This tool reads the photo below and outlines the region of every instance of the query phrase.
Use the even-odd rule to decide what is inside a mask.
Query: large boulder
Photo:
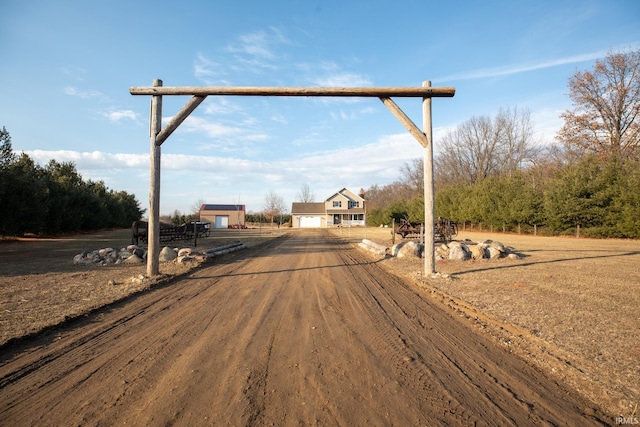
[[[363,239],[359,244],[360,247],[366,250],[374,253],[380,255],[385,256],[388,248],[385,246],[377,243],[373,241],[367,239]]]
[[[189,247],[185,247],[178,250],[178,257],[191,256],[194,251],[194,249]]]
[[[470,258],[470,253],[469,253],[464,245],[454,245],[450,248],[449,255],[449,259],[452,260],[462,261],[466,260]]]
[[[507,252],[507,248],[500,242],[496,241],[492,241],[489,246],[490,247],[495,249],[501,252],[501,253],[505,253]]]
[[[128,264],[141,264],[145,261],[141,258],[134,254],[130,256],[123,261],[123,263]]]
[[[395,252],[397,258],[409,257],[420,258],[422,251],[422,245],[417,242],[411,241],[406,241],[408,242],[403,242],[396,245],[392,248],[392,252]]]
[[[487,252],[489,256],[490,259],[493,259],[502,257],[504,252],[493,246],[491,246],[487,248]]]
[[[93,262],[91,258],[86,258],[88,257],[83,256],[83,254],[79,254],[75,256],[73,260],[74,264],[79,265],[87,265],[92,263]]]
[[[468,246],[468,249],[470,253],[471,258],[475,260],[477,260],[482,259],[486,257],[486,250],[485,246],[481,244],[476,244],[478,245],[472,245]]]
[[[449,255],[449,248],[446,244],[442,244],[435,247],[435,259],[438,261],[442,261],[448,259]]]
[[[164,247],[161,251],[159,255],[159,261],[162,262],[167,262],[175,260],[178,256],[177,252],[173,249],[168,247]]]

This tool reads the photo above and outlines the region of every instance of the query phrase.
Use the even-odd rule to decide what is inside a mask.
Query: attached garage
[[[318,228],[322,227],[322,217],[320,216],[300,216],[299,219],[299,228]]]
[[[325,213],[325,208],[324,203],[310,203],[292,203],[292,221],[291,223],[293,228],[321,228],[326,226]]]

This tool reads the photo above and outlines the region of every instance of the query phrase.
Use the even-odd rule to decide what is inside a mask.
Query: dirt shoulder
[[[640,399],[640,242],[631,240],[606,240],[560,237],[544,237],[494,233],[462,232],[455,239],[476,242],[488,239],[499,241],[512,248],[523,257],[519,260],[504,259],[471,261],[441,261],[436,263],[436,271],[451,275],[450,279],[423,278],[423,259],[400,259],[387,257],[382,263],[390,269],[431,289],[435,297],[440,298],[487,333],[491,334],[513,352],[517,353],[535,365],[570,383],[584,395],[608,408],[611,412],[627,417],[635,411]],[[389,229],[367,229],[367,238],[391,247],[391,236]],[[334,230],[334,234],[355,244],[364,237],[364,230],[355,228],[351,230]]]

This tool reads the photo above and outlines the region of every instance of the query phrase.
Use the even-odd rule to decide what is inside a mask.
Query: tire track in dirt
[[[582,402],[572,408],[566,407],[569,402],[563,402],[568,392],[552,382],[537,381],[536,377],[545,376],[522,363],[506,368],[503,359],[511,356],[501,348],[496,349],[489,344],[476,340],[472,331],[455,329],[459,334],[454,334],[442,327],[430,327],[425,325],[442,325],[451,320],[449,313],[443,313],[440,307],[436,307],[415,288],[400,280],[396,280],[391,284],[383,284],[377,281],[376,265],[366,270],[369,281],[361,281],[384,315],[385,321],[380,316],[372,315],[383,335],[395,352],[394,358],[402,363],[396,363],[400,376],[410,378],[407,385],[437,382],[461,404],[452,411],[460,412],[466,425],[471,419],[466,419],[464,413],[485,413],[499,423],[513,423],[519,425],[533,421],[537,424],[555,423],[560,419],[569,424],[584,424],[583,416],[593,419],[604,418],[601,413],[584,407]],[[341,252],[346,264],[353,265],[363,262],[360,256],[355,257],[349,252]],[[497,385],[498,389],[488,388],[477,380],[487,377]],[[526,413],[522,418],[514,417],[514,404]],[[481,396],[476,399],[469,399],[470,388]],[[493,352],[493,357],[483,357],[489,352]],[[571,417],[573,413],[580,414],[575,418]],[[500,380],[511,377],[511,381]],[[399,317],[402,321],[393,321]],[[505,418],[499,422],[500,416]]]
[[[363,253],[327,237],[326,233],[311,231],[280,239],[263,247],[236,253],[179,280],[105,309],[0,354],[0,419],[9,424],[32,425],[84,425],[113,424],[146,425],[430,425],[434,424],[475,425],[602,425],[603,413],[466,326],[416,287],[387,273]]]

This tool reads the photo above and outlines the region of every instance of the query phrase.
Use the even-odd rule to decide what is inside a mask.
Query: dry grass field
[[[477,241],[488,239],[500,241],[522,256],[519,260],[442,261],[436,264],[437,271],[449,275],[441,278],[423,277],[423,260],[371,256],[375,262],[429,290],[434,298],[442,301],[480,332],[488,334],[538,368],[551,373],[612,413],[627,417],[635,413],[640,397],[640,241],[557,238],[465,232],[461,232],[455,239]],[[159,278],[139,278],[145,274],[146,266],[77,266],[72,263],[73,256],[86,249],[117,248],[130,244],[129,230],[117,230],[91,234],[50,239],[28,239],[0,242],[0,345],[57,324],[181,275],[199,265],[161,264]],[[225,230],[199,242],[198,247],[217,247],[238,239],[251,246],[293,230]],[[390,229],[332,229],[333,236],[356,244],[365,237],[388,246],[392,245]]]
[[[482,241],[488,239],[501,242],[522,256],[519,260],[504,259],[471,261],[438,261],[435,270],[451,277],[434,279],[422,276],[424,263],[423,259],[387,258],[380,262],[393,270],[433,290],[434,297],[440,298],[482,330],[493,335],[511,349],[541,368],[549,371],[571,384],[583,394],[621,416],[638,415],[637,406],[640,401],[640,240],[604,240],[564,237],[543,237],[496,233],[460,232],[456,240]],[[366,238],[388,246],[392,245],[390,229],[367,228]],[[334,230],[335,235],[355,243],[365,237],[365,230],[361,228]],[[397,235],[396,243],[403,240]]]

